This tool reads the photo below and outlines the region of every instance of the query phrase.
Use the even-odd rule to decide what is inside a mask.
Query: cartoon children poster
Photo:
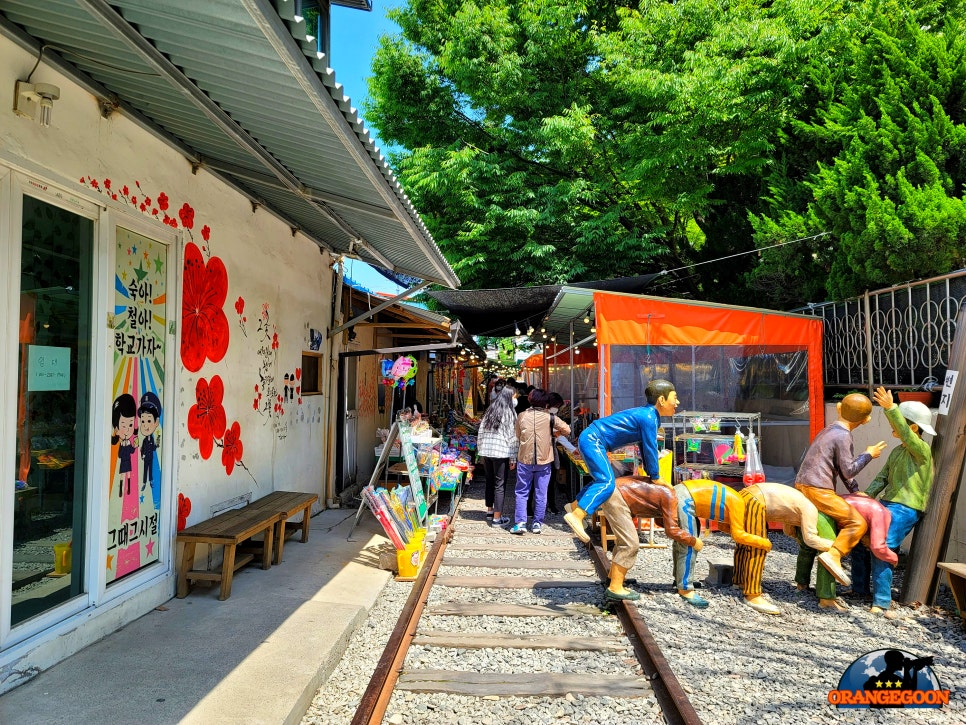
[[[165,358],[167,315],[166,295],[168,246],[118,226],[116,236],[116,266],[114,305],[113,374],[109,465],[110,475],[106,490],[109,511],[106,559],[107,581],[112,582],[158,560],[163,477],[161,464]]]

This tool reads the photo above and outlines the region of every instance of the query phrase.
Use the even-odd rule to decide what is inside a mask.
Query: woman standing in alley
[[[509,522],[509,518],[502,516],[505,483],[509,471],[515,468],[518,442],[515,431],[516,415],[514,409],[515,388],[502,379],[496,379],[490,395],[490,402],[480,424],[477,442],[478,453],[483,459],[486,483],[485,488],[485,501],[487,509],[487,518],[492,518],[492,526],[501,527]]]
[[[571,428],[559,418],[549,413],[550,393],[541,389],[534,389],[529,396],[530,407],[516,417],[516,433],[519,441],[514,524],[509,532],[522,535],[526,529],[526,504],[531,487],[535,488],[535,503],[531,533],[540,534],[546,509],[548,487],[554,455],[554,438],[559,435],[568,436]]]

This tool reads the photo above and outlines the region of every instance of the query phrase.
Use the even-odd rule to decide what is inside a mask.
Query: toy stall
[[[476,444],[475,435],[454,433],[442,438],[423,416],[405,409],[397,415],[389,431],[371,480],[362,490],[362,501],[356,516],[357,523],[365,505],[379,522],[396,551],[395,566],[400,581],[410,581],[416,577],[424,559],[426,543],[434,538],[435,534],[445,530],[454,512],[467,477],[472,475]],[[438,513],[441,493],[448,493],[449,509],[447,513]],[[390,465],[392,448],[397,445],[403,462]],[[388,480],[387,476],[395,475],[395,480]]]

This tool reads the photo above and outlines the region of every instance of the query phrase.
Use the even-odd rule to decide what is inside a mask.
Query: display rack
[[[744,462],[726,463],[717,461],[714,453],[716,445],[733,443],[736,430],[740,428],[743,443],[746,443],[748,431],[753,431],[758,441],[759,454],[761,450],[761,413],[749,413],[697,411],[676,412],[672,418],[672,449],[674,453],[674,482],[678,483],[689,478],[686,471],[700,471],[709,478],[714,479],[727,477],[741,479],[744,468]],[[694,422],[696,418],[708,419],[712,417],[717,418],[720,431],[694,431]],[[697,450],[690,450],[687,441],[698,441]]]

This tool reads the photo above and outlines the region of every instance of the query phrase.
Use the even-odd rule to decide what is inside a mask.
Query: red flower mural
[[[158,208],[162,211],[166,211],[169,206],[169,199],[165,193],[163,192],[158,194],[157,200]]]
[[[216,375],[211,378],[210,382],[203,378],[199,379],[196,385],[196,404],[191,407],[188,414],[187,425],[189,435],[199,441],[199,450],[202,458],[207,460],[211,455],[216,439],[220,438],[225,434],[226,422],[226,415],[222,402],[224,394],[223,382],[220,376]]]
[[[189,230],[193,228],[194,222],[194,210],[186,201],[179,211],[178,214],[184,228]]]
[[[198,246],[189,242],[186,246],[183,279],[182,324],[181,356],[183,365],[191,372],[199,371],[207,358],[216,363],[223,358],[227,350],[229,341],[229,330],[228,321],[223,309],[227,296],[228,281],[226,268],[220,258],[214,256],[205,264]]]
[[[240,295],[235,303],[235,309],[238,314],[241,315],[243,314],[245,304],[243,299]]]
[[[182,531],[187,525],[187,519],[191,509],[191,501],[181,493],[178,493],[178,500],[177,530]]]
[[[204,241],[208,242],[210,239],[211,230],[208,225],[204,225],[201,230],[201,234],[204,240]]]
[[[243,455],[243,445],[240,439],[240,426],[237,421],[232,424],[231,428],[225,431],[224,438],[224,443],[222,453],[222,462],[228,475],[231,474],[236,463],[240,463]]]

